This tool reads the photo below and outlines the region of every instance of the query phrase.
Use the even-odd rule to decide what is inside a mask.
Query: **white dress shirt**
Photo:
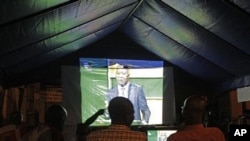
[[[119,96],[123,97],[128,98],[128,91],[129,83],[126,84],[126,85],[122,87],[123,86],[118,85],[118,96]]]

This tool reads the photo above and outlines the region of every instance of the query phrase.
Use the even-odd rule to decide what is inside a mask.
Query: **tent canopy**
[[[8,86],[20,84],[26,81],[38,81],[43,79],[43,75],[32,73],[43,68],[47,70],[55,70],[56,65],[48,65],[54,62],[61,64],[66,60],[70,65],[70,59],[84,53],[91,57],[91,52],[98,52],[107,53],[100,46],[95,48],[101,40],[111,35],[113,39],[118,38],[123,39],[126,43],[139,45],[142,48],[126,48],[127,52],[122,57],[133,54],[133,50],[137,50],[147,58],[154,58],[161,59],[181,69],[199,79],[214,86],[218,89],[223,90],[246,86],[250,85],[250,1],[244,0],[156,0],[47,0],[26,1],[10,0],[1,2],[0,9],[1,13],[0,20],[0,77],[3,84]],[[117,46],[112,48],[113,53],[119,53],[120,47]],[[53,77],[59,74],[52,74]]]

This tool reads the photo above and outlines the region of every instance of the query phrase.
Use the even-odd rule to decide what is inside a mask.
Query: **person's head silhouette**
[[[201,96],[193,95],[195,96],[191,96],[185,99],[182,109],[182,113],[184,122],[188,125],[202,123],[203,116],[205,112],[206,108],[206,101],[205,97]]]
[[[13,111],[15,112],[12,112],[10,116],[10,120],[9,123],[11,124],[15,124],[16,126],[20,126],[23,121],[23,117],[22,113],[18,111]]]
[[[134,119],[134,112],[133,105],[130,101],[129,99],[122,97],[114,97],[109,103],[108,109],[110,116],[112,124],[120,124],[128,126],[130,126],[132,122]]]
[[[45,122],[50,125],[53,126],[59,130],[63,130],[65,120],[67,116],[67,112],[65,108],[63,106],[59,105],[51,105],[47,110],[45,114]]]

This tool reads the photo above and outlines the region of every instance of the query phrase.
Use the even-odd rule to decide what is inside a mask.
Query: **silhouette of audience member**
[[[200,96],[191,96],[185,99],[182,111],[183,118],[184,122],[182,125],[183,127],[175,133],[174,133],[168,137],[167,141],[195,141],[225,141],[225,137],[223,133],[219,128],[215,127],[204,127],[203,122],[203,116],[205,112],[206,105],[206,101],[204,97]]]
[[[9,124],[13,124],[16,125],[17,128],[20,127],[23,121],[23,117],[21,112],[15,111],[11,113],[10,117]]]
[[[8,125],[3,126],[5,127],[0,128],[0,139],[8,141],[19,141],[25,132],[25,129],[23,125],[22,126],[23,121],[23,117],[21,113],[22,112],[16,111],[15,111],[11,113],[10,116]]]
[[[83,123],[77,125],[77,132],[76,130],[77,137],[77,141],[86,141],[88,133],[89,133],[89,125],[93,123],[99,116],[104,114],[105,110],[106,109],[99,109],[95,114],[90,117]]]
[[[134,112],[133,105],[130,101],[129,99],[122,97],[114,97],[109,103],[108,107],[108,111],[110,115],[111,120],[111,124],[107,129],[103,129],[91,132],[87,137],[87,141],[113,141],[117,140],[128,141],[145,141],[147,140],[146,135],[142,132],[137,131],[133,131],[129,128],[131,124],[134,119]]]
[[[51,105],[47,110],[45,114],[45,123],[43,124],[38,125],[38,126],[28,133],[23,137],[23,141],[64,141],[62,133],[64,127],[64,123],[66,119],[67,115],[67,111],[66,110],[63,106],[59,105]]]

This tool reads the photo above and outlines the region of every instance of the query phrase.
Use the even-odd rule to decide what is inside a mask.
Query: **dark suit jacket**
[[[145,120],[148,124],[150,116],[151,113],[147,104],[146,98],[143,90],[142,87],[136,84],[131,83],[129,84],[128,93],[128,98],[132,103],[133,104],[135,113],[134,114],[135,120],[139,120],[141,121],[142,119],[140,115],[140,111],[142,113],[144,121]],[[117,86],[112,89],[109,90],[107,94],[107,100],[108,102],[113,98],[117,96],[118,96],[118,86]]]

